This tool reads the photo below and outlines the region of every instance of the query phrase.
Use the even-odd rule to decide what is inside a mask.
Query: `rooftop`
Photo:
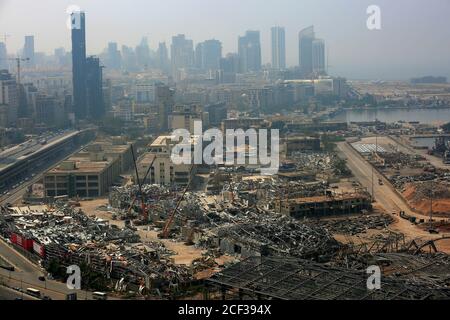
[[[298,204],[313,203],[325,202],[336,201],[351,200],[363,198],[368,198],[368,196],[364,194],[360,193],[348,193],[346,194],[341,194],[333,195],[332,197],[326,196],[307,197],[291,199],[288,202]]]

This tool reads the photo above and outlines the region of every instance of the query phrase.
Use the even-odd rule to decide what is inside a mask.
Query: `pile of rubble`
[[[220,248],[223,253],[234,254],[238,254],[244,257],[255,255],[271,255],[276,256],[299,257],[307,259],[326,260],[332,257],[340,247],[338,242],[334,240],[330,233],[325,229],[321,227],[303,223],[284,216],[271,214],[267,215],[261,212],[255,212],[249,211],[233,217],[223,215],[219,216],[228,220],[229,222],[222,221],[221,225],[211,229],[202,237],[197,245],[204,248],[210,248],[219,244]]]
[[[20,229],[22,234],[28,235],[32,238],[38,239],[40,243],[45,244],[53,243],[62,244],[68,243],[73,244],[83,244],[88,242],[105,243],[113,241],[134,242],[139,241],[139,237],[132,231],[128,229],[120,229],[109,225],[109,223],[100,219],[92,219],[88,217],[79,209],[75,209],[67,205],[61,205],[54,212],[50,212],[39,214],[23,215],[18,217],[15,221],[15,226]]]
[[[225,183],[223,190],[233,192],[234,194],[241,195],[247,192],[255,192],[258,200],[262,200],[273,201],[274,199],[285,198],[311,197],[324,195],[329,188],[327,184],[321,181],[319,182],[315,182],[307,183],[295,181],[287,182],[272,178],[274,179],[261,181],[249,180]]]
[[[331,265],[338,267],[344,267],[348,269],[366,271],[368,266],[376,265],[380,265],[384,266],[383,271],[386,277],[392,276],[398,279],[404,279],[410,285],[424,286],[430,289],[443,289],[450,295],[449,283],[450,277],[450,256],[442,253],[432,254],[412,255],[408,253],[392,252],[394,253],[383,253],[351,255],[346,256],[345,260],[334,260]]]
[[[390,176],[390,181],[396,189],[400,191],[400,192],[404,192],[406,188],[407,185],[413,183],[417,182],[421,182],[432,181],[438,178],[438,177],[439,176],[434,173],[425,172],[425,173],[419,175],[413,176],[409,176],[395,175],[391,177]]]
[[[323,172],[329,170],[333,170],[338,162],[341,162],[337,155],[333,153],[321,152],[307,152],[309,153],[301,152],[296,152],[289,158],[295,162],[296,169],[299,171],[309,171],[315,172],[319,171]]]
[[[134,202],[140,202],[141,198],[139,187],[136,185],[130,185],[132,186],[114,187],[111,191],[109,197],[109,202],[112,207],[117,208],[127,208]],[[157,185],[142,185],[142,192],[148,204],[150,204],[163,199],[167,199],[171,198],[176,190]]]
[[[423,168],[425,165],[425,163],[421,161],[427,160],[423,156],[417,155],[406,154],[401,152],[395,152],[391,153],[379,153],[379,157],[383,158],[385,167],[399,169],[407,167],[410,168]]]
[[[43,265],[47,268],[56,263],[60,266],[65,267],[75,264],[80,265],[87,263],[91,270],[103,275],[107,278],[119,279],[126,278],[126,282],[138,285],[144,285],[148,288],[163,287],[172,284],[182,284],[194,280],[192,270],[186,266],[176,265],[171,257],[175,254],[159,242],[142,243],[138,234],[129,228],[121,229],[114,225],[110,225],[107,221],[86,216],[81,209],[62,203],[56,203],[53,210],[20,214],[10,213],[9,217],[14,220],[9,225],[8,233],[19,235],[23,241],[33,241],[42,248]]]
[[[351,235],[355,235],[367,232],[369,230],[385,230],[388,226],[394,222],[394,218],[388,215],[365,215],[363,216],[353,217],[340,219],[311,221],[314,225],[318,225],[324,228],[330,232],[334,234]]]

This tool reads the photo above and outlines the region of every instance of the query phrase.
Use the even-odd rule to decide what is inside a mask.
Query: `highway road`
[[[74,154],[78,153],[84,147],[80,147],[75,150],[68,155],[61,156],[45,166],[40,168],[36,171],[34,171],[35,176],[31,179],[19,185],[16,189],[9,191],[8,195],[0,195],[0,205],[3,204],[9,203],[13,204],[17,202],[22,199],[26,192],[28,187],[36,183],[43,178],[43,174],[60,162]]]
[[[402,211],[409,215],[414,216],[420,219],[427,219],[427,216],[420,215],[412,211],[406,203],[404,199],[393,190],[393,187],[387,179],[377,173],[377,171],[373,169],[372,165],[368,162],[355,150],[346,142],[341,142],[337,144],[338,150],[342,152],[345,156],[347,161],[347,165],[361,185],[366,188],[372,194],[372,172],[374,179],[373,187],[375,200],[386,212],[390,214],[395,212],[397,215]],[[433,239],[440,238],[440,236],[432,236],[427,232],[418,228],[405,219],[398,218],[397,222],[393,228],[412,238],[419,238]],[[379,179],[383,180],[383,185],[379,185],[378,180]]]
[[[69,131],[69,130],[62,133],[49,133],[33,139],[24,142],[19,145],[13,147],[5,150],[0,153],[0,164],[6,163],[7,164],[12,161],[15,161],[21,157],[28,155],[37,151],[49,144],[56,142],[76,132],[77,131]],[[46,143],[42,144],[43,141],[46,141]]]
[[[70,293],[76,292],[80,301],[85,299],[92,300],[92,293],[80,290],[71,290],[67,288],[66,284],[57,281],[49,280],[43,282],[39,280],[39,277],[45,275],[45,271],[32,263],[9,245],[2,240],[0,240],[0,256],[16,268],[13,272],[0,268],[0,283],[4,283],[11,288],[21,288],[25,290],[30,287],[40,290],[43,296],[47,296],[54,300],[65,300],[67,294]]]
[[[29,301],[36,300],[40,300],[38,299],[28,295],[27,294],[13,289],[0,285],[0,300],[31,300]]]

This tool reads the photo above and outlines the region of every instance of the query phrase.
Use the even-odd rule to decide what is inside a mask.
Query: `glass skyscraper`
[[[77,119],[86,119],[88,113],[87,110],[87,97],[86,82],[87,78],[86,71],[86,46],[85,23],[85,12],[75,12],[71,14],[72,30],[72,53],[73,75],[73,90],[74,112]]]
[[[239,37],[238,44],[238,51],[240,63],[240,72],[242,73],[260,71],[262,62],[261,54],[260,31],[247,31],[245,36]]]
[[[300,68],[303,74],[308,75],[313,74],[313,42],[315,39],[314,27],[311,26],[299,32],[299,62]]]
[[[271,29],[272,51],[272,68],[279,70],[286,69],[286,57],[285,34],[285,29],[282,27],[274,27]]]

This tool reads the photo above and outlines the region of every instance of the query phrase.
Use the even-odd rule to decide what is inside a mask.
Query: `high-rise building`
[[[111,69],[115,70],[119,70],[121,67],[121,56],[117,43],[111,41],[108,45],[107,66]]]
[[[65,48],[62,47],[54,49],[54,53],[55,59],[59,66],[64,67],[69,66],[70,64],[71,58],[69,54],[67,54]]]
[[[172,36],[171,55],[172,68],[174,72],[175,71],[181,68],[188,68],[194,66],[194,58],[193,41],[186,39],[185,35],[181,34],[173,37]]]
[[[337,96],[341,97],[342,98],[346,97],[349,91],[349,87],[345,78],[334,78],[333,81],[333,93]]]
[[[35,49],[34,36],[30,35],[31,36],[25,36],[25,42],[24,46],[23,53],[24,58],[29,59],[26,64],[26,65],[31,67],[35,65]]]
[[[34,118],[36,115],[36,97],[39,93],[39,89],[32,83],[25,83],[22,87],[22,95],[23,93],[22,101],[18,100],[22,103],[22,107],[25,106],[26,110],[22,110],[22,114],[23,113],[27,114],[24,116],[27,118]],[[20,107],[21,107],[19,104],[19,117],[21,112]]]
[[[313,70],[313,42],[315,38],[314,28],[315,27],[311,26],[299,32],[299,63],[301,71],[304,75],[308,75],[312,74]]]
[[[272,68],[279,70],[282,70],[286,68],[286,58],[285,35],[285,29],[282,27],[274,27],[271,29],[272,51]]]
[[[49,96],[45,94],[38,94],[36,98],[35,108],[35,117],[34,119],[37,124],[45,124],[51,126],[55,124],[56,118],[56,113],[58,108],[57,105],[56,98]]]
[[[2,114],[4,114],[6,119],[2,119],[2,125],[7,126],[14,125],[17,120],[17,115],[19,103],[19,99],[18,88],[16,80],[7,70],[0,70],[0,107]]]
[[[228,73],[235,73],[239,72],[239,58],[238,54],[234,53],[228,53],[225,57],[220,60],[220,69]]]
[[[136,103],[140,104],[144,104],[153,103],[155,100],[155,84],[150,81],[148,81],[142,80],[135,84],[134,90],[135,94],[135,99]]]
[[[77,119],[86,119],[88,114],[87,105],[86,74],[86,44],[85,21],[85,12],[75,12],[71,14],[72,32],[72,54],[73,76],[73,88],[74,112]]]
[[[105,111],[106,112],[110,111],[112,107],[112,83],[111,79],[106,79],[106,81],[104,81],[103,88],[103,103]]]
[[[135,51],[131,48],[127,46],[123,45],[122,48],[122,64],[124,69],[130,72],[134,72],[138,71],[137,62]]]
[[[7,48],[5,43],[1,42],[0,43],[0,70],[7,69],[8,69],[7,52]]]
[[[171,130],[184,129],[189,130],[190,134],[194,134],[195,121],[203,121],[203,107],[197,104],[191,104],[189,105],[176,105],[173,110],[169,115],[169,129]],[[205,126],[209,125],[204,123]]]
[[[135,50],[136,54],[137,63],[140,69],[141,68],[147,69],[149,67],[150,61],[150,49],[148,43],[148,39],[149,38],[146,37],[142,38],[141,43],[137,46]]]
[[[118,108],[116,116],[117,117],[123,120],[128,122],[133,120],[134,118],[133,105],[133,99],[130,97],[122,97],[118,102]]]
[[[210,70],[215,71],[219,69],[220,64],[220,60],[222,56],[222,44],[220,41],[212,39],[213,40],[207,40],[203,42],[198,44],[196,48],[196,67],[203,70]]]
[[[169,71],[169,60],[167,47],[165,42],[159,43],[159,44],[157,52],[157,67],[161,69],[162,71],[167,72]]]
[[[169,126],[168,122],[169,116],[172,112],[174,107],[175,101],[174,102],[175,91],[168,86],[162,84],[158,84],[155,89],[155,102],[158,107],[158,110],[160,131],[167,131]]]
[[[323,74],[326,72],[325,57],[325,45],[324,41],[320,39],[317,39],[313,41],[313,48],[312,52],[313,62],[313,72],[317,74]]]
[[[245,36],[239,37],[238,42],[238,51],[240,62],[240,72],[244,73],[251,72],[260,71],[262,62],[261,54],[260,31],[247,31]]]
[[[219,75],[218,79],[220,83],[234,83],[236,80],[236,75],[239,71],[239,58],[238,54],[232,53],[228,53],[225,58],[220,59],[220,68]]]
[[[227,107],[225,102],[217,102],[219,103],[212,104],[205,106],[204,111],[208,115],[209,119],[209,122],[210,126],[214,126],[219,127],[221,124],[223,120],[227,119]]]
[[[99,58],[95,57],[88,57],[86,61],[86,86],[88,109],[88,114],[91,119],[97,119],[101,118],[105,114],[105,110],[103,102],[103,80],[102,69]]]

